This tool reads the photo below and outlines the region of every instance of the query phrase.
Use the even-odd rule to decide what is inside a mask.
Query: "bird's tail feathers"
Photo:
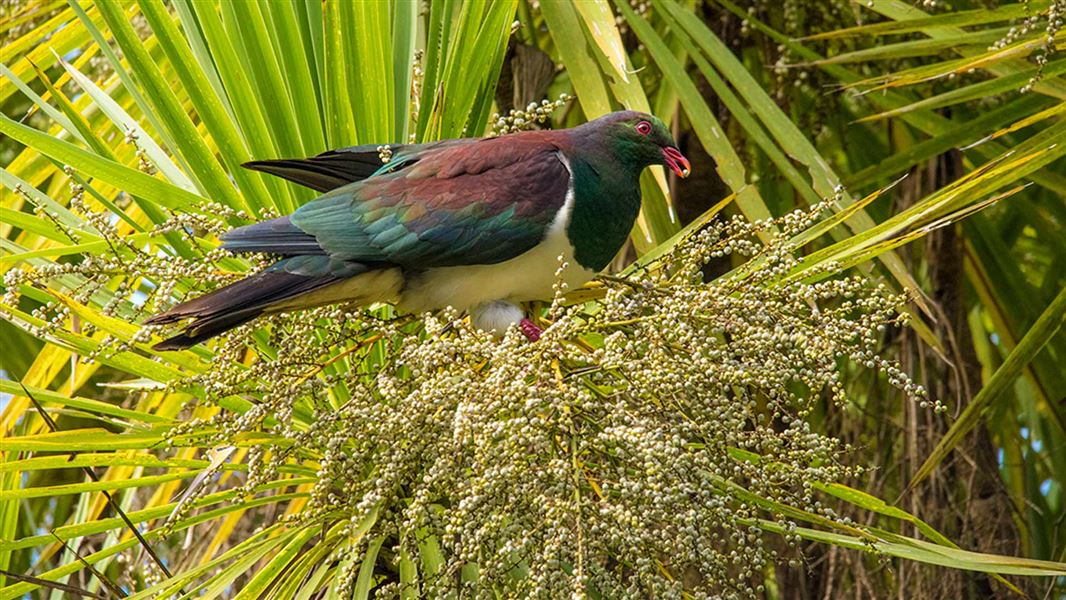
[[[341,280],[336,276],[311,276],[268,270],[251,276],[189,301],[177,305],[167,311],[146,320],[144,324],[168,324],[191,318],[192,320],[181,334],[167,339],[152,347],[156,350],[182,350],[241,325],[269,311],[272,305],[318,289]]]
[[[155,351],[175,351],[185,349],[237,327],[263,314],[263,309],[253,308],[227,314],[204,318],[198,318],[179,334],[171,337],[153,346]]]

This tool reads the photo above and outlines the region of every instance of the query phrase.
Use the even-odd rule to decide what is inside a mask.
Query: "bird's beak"
[[[687,178],[691,172],[690,163],[682,154],[679,149],[669,146],[662,147],[662,152],[666,165],[681,178]]]

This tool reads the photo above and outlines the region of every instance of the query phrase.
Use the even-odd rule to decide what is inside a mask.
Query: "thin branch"
[[[169,578],[174,577],[138,529],[106,489],[101,491],[111,508],[122,520],[137,539],[141,546],[149,555],[160,570]],[[23,390],[52,432],[59,432],[58,428],[55,422],[20,380],[19,385]],[[93,468],[88,466],[83,466],[82,469],[93,482],[100,481]],[[78,452],[71,452],[71,457],[75,456]],[[181,590],[182,595],[186,592]]]
[[[70,585],[61,583],[28,575],[18,574],[4,569],[0,569],[0,576],[6,577],[14,580],[27,583],[84,597],[95,598],[102,600],[107,600],[107,596]]]
[[[83,558],[77,550],[68,545],[66,541],[57,535],[53,529],[52,535],[58,541],[82,563],[94,576],[98,578],[107,589],[120,598],[124,598],[128,595],[123,591],[119,585],[112,581]]]

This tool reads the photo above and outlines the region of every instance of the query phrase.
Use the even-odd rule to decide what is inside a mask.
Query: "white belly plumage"
[[[562,279],[572,290],[593,278],[595,272],[583,268],[573,259],[573,249],[564,231],[553,231],[539,245],[512,259],[497,264],[447,267],[431,269],[408,277],[399,298],[398,307],[408,312],[419,312],[451,306],[459,310],[470,310],[485,303],[500,300],[511,302],[552,299],[560,255],[568,265],[562,273]]]
[[[500,263],[436,268],[408,276],[398,298],[398,308],[411,312],[420,312],[450,306],[459,310],[470,311],[474,324],[481,328],[501,333],[510,325],[519,321],[524,315],[516,303],[534,300],[550,300],[553,296],[553,286],[559,279],[556,274],[562,262],[567,263],[561,274],[561,280],[571,289],[575,289],[595,276],[595,272],[581,267],[574,258],[574,249],[567,232],[574,203],[572,183],[563,204],[550,225],[544,238],[538,245],[518,256]],[[559,155],[560,160],[570,169],[564,157]]]

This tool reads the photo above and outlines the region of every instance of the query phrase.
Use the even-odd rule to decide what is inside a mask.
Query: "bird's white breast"
[[[562,271],[562,280],[571,289],[575,289],[595,276],[595,272],[581,267],[574,258],[574,249],[567,235],[574,199],[572,182],[564,203],[549,228],[547,234],[537,246],[512,259],[497,264],[459,266],[430,269],[418,275],[409,277],[400,297],[399,306],[404,311],[419,312],[451,306],[459,310],[468,310],[488,302],[498,301],[519,302],[535,300],[550,300],[553,296],[553,286],[556,282],[556,272],[560,266],[560,258],[569,265]]]

